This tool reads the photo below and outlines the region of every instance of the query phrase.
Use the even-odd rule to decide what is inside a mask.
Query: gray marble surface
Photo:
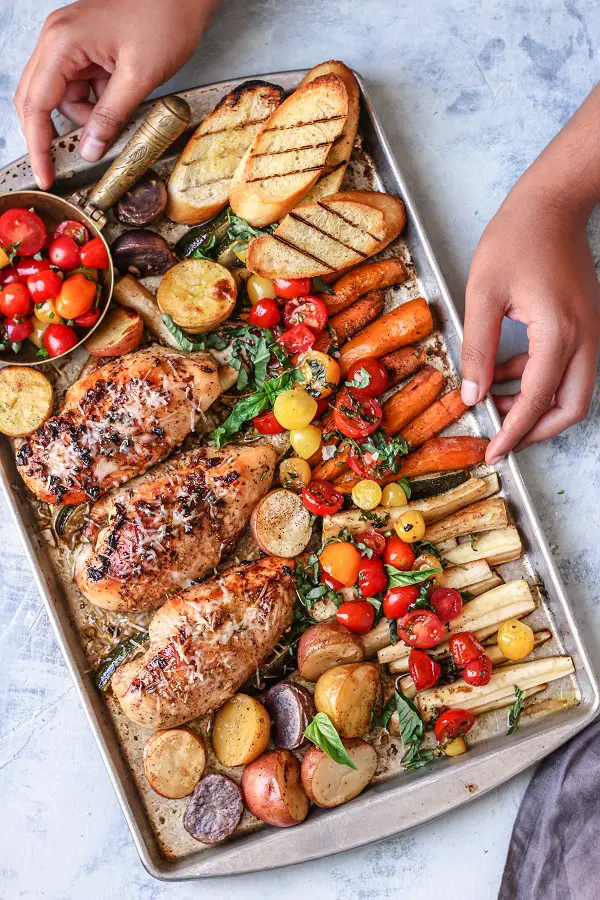
[[[481,232],[509,188],[585,96],[597,77],[600,6],[593,0],[431,0],[427,1],[365,0],[226,0],[194,57],[171,84],[176,88],[278,69],[306,67],[327,58],[342,58],[367,78],[396,154],[410,180],[438,256],[458,304],[462,301],[469,260]],[[26,564],[4,505],[0,515],[2,549],[0,556],[0,787],[3,838],[0,842],[0,899],[45,898],[56,900],[194,897],[269,900],[273,898],[393,898],[400,892],[416,897],[452,900],[491,900],[496,894],[514,817],[529,776],[525,774],[463,809],[400,837],[321,861],[259,875],[193,884],[165,885],[151,879],[142,869]],[[522,467],[595,663],[600,668],[600,607],[597,600],[600,475],[598,441],[600,406],[597,394],[590,418],[565,435],[521,454]],[[61,4],[51,0],[0,0],[0,164],[24,153],[24,144],[11,96],[46,14]],[[504,335],[504,351],[519,345],[523,337],[517,329]],[[590,231],[595,253],[600,257],[600,220]]]

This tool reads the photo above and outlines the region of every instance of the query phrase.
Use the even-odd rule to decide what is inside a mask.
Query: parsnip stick
[[[436,545],[439,552],[443,556],[450,550],[456,548],[458,545],[458,541],[453,538],[446,540],[441,542]]]
[[[503,583],[503,580],[497,573],[493,572],[490,577],[482,581],[468,587],[468,592],[472,594],[474,598],[500,585]]]
[[[429,526],[425,533],[425,539],[433,543],[452,537],[457,537],[472,534],[476,535],[480,533],[507,527],[508,523],[508,515],[504,498],[492,498],[476,502]]]
[[[445,569],[440,580],[440,587],[452,588],[459,591],[465,590],[470,586],[482,581],[490,578],[493,574],[486,560],[479,560],[469,563],[462,568],[454,567],[449,567]]]
[[[162,320],[162,314],[152,293],[131,275],[125,275],[115,283],[113,294],[113,298],[119,305],[133,309],[139,313],[148,329],[164,344],[176,349],[181,349],[175,338],[170,332]]]
[[[470,711],[475,715],[480,715],[492,711],[508,707],[513,705],[515,701],[514,688],[503,697],[494,701],[488,702],[474,708]],[[547,688],[547,684],[545,683],[523,691],[525,700],[543,691]],[[526,708],[526,703],[523,708]]]
[[[377,651],[391,644],[389,630],[388,620],[384,618],[370,631],[362,636],[362,640],[365,651],[365,659],[373,658],[377,653]]]
[[[513,525],[484,533],[476,538],[474,549],[468,541],[460,544],[454,549],[446,553],[446,557],[451,564],[458,565],[465,564],[475,560],[486,559],[491,566],[496,565],[519,558],[522,553],[522,544],[517,530]]]

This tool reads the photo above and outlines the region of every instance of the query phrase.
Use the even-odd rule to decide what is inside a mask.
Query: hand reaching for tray
[[[595,89],[572,119],[519,180],[485,230],[473,257],[466,292],[465,331],[462,355],[463,379],[462,400],[472,406],[484,397],[492,384],[521,378],[519,394],[494,397],[500,414],[505,416],[502,428],[489,444],[485,459],[493,464],[514,448],[520,450],[532,443],[549,438],[587,417],[596,379],[600,332],[600,288],[587,238],[587,223],[593,207],[600,196],[600,156],[597,125],[600,112],[600,88]],[[494,365],[503,317],[526,323],[530,353],[518,355],[503,364]]]
[[[98,161],[113,142],[136,108],[150,92],[169,78],[190,58],[219,0],[80,0],[51,14],[45,22],[38,42],[21,78],[15,97],[15,103],[25,135],[36,181],[41,189],[49,189],[53,180],[53,169],[49,151],[54,134],[50,115],[55,108],[78,125],[85,125],[80,144],[80,155],[89,162]],[[90,88],[97,99],[90,102]]]

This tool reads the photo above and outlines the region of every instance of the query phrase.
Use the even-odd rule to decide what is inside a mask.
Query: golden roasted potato
[[[316,746],[312,746],[305,754],[301,766],[301,777],[303,786],[308,796],[316,805],[329,808],[341,805],[359,795],[374,777],[378,762],[376,750],[368,743],[361,739],[343,740],[344,748],[357,769],[337,763]]]
[[[379,673],[377,664],[364,662],[347,664],[334,667],[325,672],[317,681],[314,698],[317,710],[327,714],[342,738],[360,737],[370,730],[371,715],[379,690]]]
[[[206,756],[201,737],[187,728],[174,728],[156,731],[148,740],[145,747],[143,760],[146,777],[153,790],[160,795],[172,799],[180,799],[192,793],[203,774],[206,762]]]
[[[234,309],[237,295],[237,288],[235,280],[229,271],[218,263],[209,260],[193,258],[184,260],[173,267],[164,275],[157,292],[157,302],[163,313],[169,315],[176,325],[192,333],[203,333],[211,330],[226,320]]]
[[[235,695],[218,710],[215,716],[212,735],[213,746],[217,759],[222,765],[230,767],[245,765],[251,762],[261,755],[268,744],[270,733],[270,718],[265,708],[257,699],[242,693]]]
[[[316,682],[325,671],[342,664],[362,662],[364,658],[364,649],[360,637],[349,631],[345,626],[337,622],[322,622],[309,628],[303,633],[298,645],[297,658],[299,672],[304,679],[311,682]]]
[[[142,317],[134,310],[123,307],[117,307],[109,311],[96,331],[85,341],[84,346],[88,353],[96,357],[115,356],[120,356],[133,351],[140,345],[143,334],[144,323]]]
[[[51,415],[54,401],[53,387],[49,381],[41,372],[26,366],[8,366],[0,370],[0,432],[13,437],[22,437],[32,434]]]

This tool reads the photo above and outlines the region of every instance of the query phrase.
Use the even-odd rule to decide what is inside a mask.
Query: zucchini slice
[[[459,486],[471,478],[467,470],[461,470],[431,477],[429,476],[416,479],[408,479],[408,481],[411,492],[410,500],[416,500],[425,499],[448,491]]]
[[[94,679],[98,688],[103,691],[107,690],[112,677],[119,666],[125,662],[139,650],[143,644],[149,640],[149,633],[145,631],[122,641],[111,651],[96,671],[94,675]]]
[[[175,253],[180,260],[191,257],[196,250],[206,251],[206,245],[212,243],[212,249],[217,247],[226,237],[231,224],[229,217],[229,208],[226,208],[211,220],[201,225],[189,229],[180,239],[175,247]],[[215,242],[211,242],[214,236]]]

